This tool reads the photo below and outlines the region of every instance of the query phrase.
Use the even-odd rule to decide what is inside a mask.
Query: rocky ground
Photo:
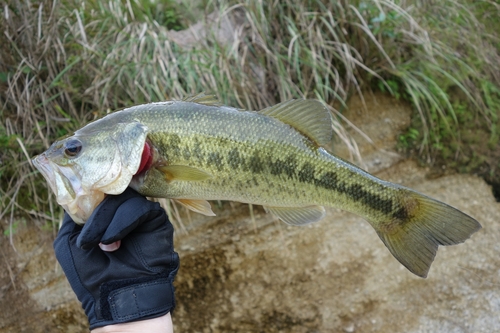
[[[421,279],[411,274],[392,257],[369,224],[357,216],[329,208],[326,218],[318,223],[302,227],[290,227],[276,220],[258,207],[253,208],[254,220],[250,217],[248,205],[214,202],[215,219],[192,214],[184,220],[185,230],[177,229],[176,247],[181,257],[181,267],[176,282],[178,306],[173,316],[176,332],[419,332],[472,333],[500,331],[500,203],[496,202],[489,187],[482,179],[468,175],[449,175],[437,178],[413,161],[404,159],[394,151],[396,134],[409,124],[409,112],[407,106],[382,96],[367,96],[365,101],[369,114],[358,99],[351,102],[348,117],[371,137],[374,143],[358,140],[365,167],[381,178],[406,185],[454,206],[476,218],[484,227],[464,244],[440,249],[427,279]],[[13,237],[14,248],[6,237],[1,237],[0,300],[0,332],[87,332],[85,318],[54,258],[51,245],[54,233],[20,225]],[[345,156],[345,150],[340,147],[335,150]]]

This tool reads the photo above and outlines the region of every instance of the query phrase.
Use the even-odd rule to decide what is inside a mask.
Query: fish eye
[[[66,141],[64,153],[67,157],[74,157],[78,155],[82,148],[82,143],[78,140],[74,139],[67,142]]]

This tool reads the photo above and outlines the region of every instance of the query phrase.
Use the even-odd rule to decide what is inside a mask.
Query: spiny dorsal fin
[[[329,112],[321,102],[317,100],[311,100],[303,99],[301,100],[290,100],[262,110],[259,113],[275,118],[293,127],[308,137],[318,145],[323,146],[327,145],[330,141],[333,133],[331,116]]]
[[[215,95],[208,95],[203,92],[193,96],[189,96],[183,99],[184,102],[192,102],[209,106],[222,106],[222,104]]]

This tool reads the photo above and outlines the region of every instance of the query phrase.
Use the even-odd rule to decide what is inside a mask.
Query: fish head
[[[142,152],[146,141],[148,128],[139,122],[135,122],[107,124],[100,124],[96,121],[77,131],[73,135],[60,139],[52,144],[47,151],[33,158],[33,163],[46,179],[58,202],[73,219],[77,223],[83,224],[107,194],[120,194],[126,189],[140,165]]]

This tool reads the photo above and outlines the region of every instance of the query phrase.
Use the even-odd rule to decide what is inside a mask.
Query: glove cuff
[[[174,274],[169,274],[169,276],[162,277],[156,276],[149,278],[143,278],[135,279],[134,283],[130,279],[114,281],[102,284],[100,290],[100,299],[96,306],[96,316],[89,316],[90,330],[103,326],[148,319],[159,317],[166,314],[174,309],[175,305],[173,278]]]

